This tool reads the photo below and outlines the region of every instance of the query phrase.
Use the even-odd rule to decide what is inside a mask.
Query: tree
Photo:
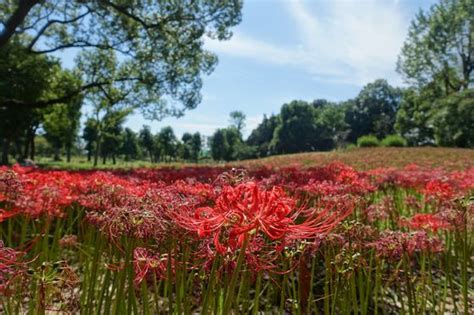
[[[98,127],[98,122],[94,119],[92,118],[88,118],[85,124],[82,137],[86,142],[87,157],[87,160],[90,162],[95,151],[95,146],[97,143],[99,134]]]
[[[317,131],[317,136],[315,140],[315,148],[319,151],[326,151],[334,149],[339,144],[341,144],[348,134],[348,126],[345,120],[345,112],[343,107],[338,104],[336,104],[325,101],[324,104],[316,107],[316,114],[315,123]]]
[[[216,161],[221,161],[226,159],[227,154],[229,145],[228,145],[224,129],[217,129],[213,135],[211,139],[211,152],[212,158]]]
[[[236,128],[238,131],[238,132],[242,134],[242,132],[245,127],[245,123],[246,115],[241,111],[233,111],[230,113],[230,117],[229,121],[232,127]]]
[[[474,89],[467,89],[458,93],[454,93],[444,98],[437,100],[433,106],[438,109],[434,113],[432,119],[432,123],[434,131],[434,136],[438,145],[447,146],[452,146],[470,148],[474,148]]]
[[[442,96],[434,94],[432,89],[423,88],[420,91],[413,88],[409,88],[403,92],[401,104],[396,116],[396,120],[395,129],[399,134],[405,138],[410,146],[427,145],[431,145],[435,144],[434,135],[434,131],[432,123],[432,118],[434,111],[433,104],[436,99],[442,97]]]
[[[44,107],[52,104],[67,103],[69,99],[80,93],[107,85],[118,83],[125,86],[141,99],[140,105],[146,115],[157,118],[169,115],[181,116],[185,110],[194,108],[201,100],[200,89],[202,85],[201,76],[212,72],[217,61],[217,57],[204,49],[204,36],[220,40],[228,39],[231,35],[230,28],[240,22],[242,5],[241,0],[203,1],[161,1],[103,0],[99,1],[65,0],[22,0],[18,1],[3,1],[0,5],[0,19],[2,26],[0,33],[0,49],[13,40],[22,41],[28,49],[29,55],[50,54],[61,50],[83,48],[101,50],[100,56],[115,53],[120,55],[120,64],[129,69],[107,82],[91,76],[79,88],[72,92],[39,99],[25,99],[14,97],[2,98],[7,107]],[[169,96],[184,105],[180,108],[166,105],[164,96]]]
[[[272,115],[268,118],[264,115],[262,122],[252,131],[246,142],[250,146],[256,147],[257,153],[256,151],[257,157],[265,157],[272,154],[270,148],[270,144],[273,138],[274,132],[276,128],[280,123],[279,121],[280,119],[279,115]]]
[[[423,87],[436,80],[443,82],[441,88],[445,95],[467,88],[474,83],[474,0],[442,0],[434,5],[426,12],[420,11],[412,22],[409,30],[408,37],[403,46],[397,65],[397,69],[405,78],[407,82],[419,88]]]
[[[167,157],[169,161],[176,158],[176,149],[177,139],[172,128],[173,127],[168,126],[162,128],[159,133],[159,142],[162,152],[163,158],[166,160]]]
[[[147,151],[150,158],[150,162],[155,162],[154,158],[155,144],[154,138],[149,126],[145,125],[144,125],[140,131],[139,134],[139,145]]]
[[[183,147],[182,148],[182,158],[187,161],[188,160],[191,158],[191,148],[193,136],[191,133],[185,132],[182,136],[181,140],[182,140]]]
[[[280,116],[280,124],[276,127],[270,147],[271,150],[276,153],[291,153],[312,151],[315,150],[315,142],[317,135],[317,131],[315,123],[315,110],[313,106],[304,101],[293,101],[288,104],[284,104],[281,109]]]
[[[198,132],[197,132],[192,135],[191,144],[191,156],[192,160],[196,163],[198,162],[200,153],[201,153],[202,147],[202,143],[201,134]]]
[[[135,159],[138,157],[139,151],[139,147],[137,134],[132,130],[129,128],[125,128],[123,135],[123,143],[121,148],[121,152],[124,156],[126,161],[130,161]]]
[[[123,144],[123,128],[122,126],[130,112],[126,109],[122,110],[116,110],[108,111],[104,117],[98,122],[99,130],[99,134],[96,154],[96,158],[94,162],[94,166],[98,165],[97,164],[97,157],[102,154],[103,164],[106,164],[106,160],[109,155],[112,159],[114,164],[116,164],[116,156],[118,155]]]
[[[401,101],[402,91],[389,85],[386,80],[379,79],[365,86],[354,100],[346,102],[343,106],[346,108],[346,121],[350,128],[350,132],[347,139],[351,142],[355,142],[358,137],[365,135],[372,134],[376,136],[380,139],[390,134],[394,134],[394,128],[396,116]]]
[[[81,110],[83,99],[81,95],[79,95],[70,99],[68,104],[60,104],[44,109],[45,113],[43,119],[43,127],[46,133],[45,136],[51,143],[55,149],[55,154],[54,159],[59,161],[59,151],[63,145],[66,149],[67,162],[70,162],[71,158],[71,153],[74,143],[77,139],[80,125]],[[61,91],[74,90],[80,83],[80,82],[72,71],[62,70],[57,74],[56,85],[52,88],[55,94]]]
[[[0,128],[0,137],[3,143],[1,164],[8,164],[8,160],[10,145],[14,139],[18,139],[25,130],[35,130],[39,124],[39,117],[40,113],[35,109],[29,108],[16,108],[8,106],[6,99],[15,99],[27,102],[33,102],[48,94],[51,87],[51,82],[58,65],[56,61],[46,57],[33,55],[28,54],[23,46],[17,42],[12,42],[0,48],[0,115],[1,119]],[[30,142],[33,137],[30,134]]]

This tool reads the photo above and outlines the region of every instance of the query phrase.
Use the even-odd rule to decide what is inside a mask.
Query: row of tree
[[[0,1],[0,136],[2,151],[1,164],[7,164],[9,156],[13,155],[20,159],[35,157],[35,138],[37,133],[42,132],[54,148],[57,159],[62,148],[66,148],[68,159],[78,137],[80,108],[84,103],[93,108],[91,116],[95,121],[96,140],[95,161],[100,153],[110,151],[108,147],[119,131],[110,126],[110,121],[120,120],[133,111],[139,110],[148,118],[160,119],[166,116],[182,116],[186,110],[195,108],[201,101],[202,76],[211,73],[217,63],[217,56],[203,47],[205,38],[224,40],[232,37],[231,28],[241,21],[242,0],[204,1],[150,1],[140,2],[129,0],[92,1],[72,0],[22,0],[18,1]],[[73,71],[62,69],[54,54],[59,51],[76,55]]]
[[[123,121],[121,117],[107,117],[104,121],[104,128],[102,132],[102,139],[99,139],[99,133],[97,120],[90,118],[86,123],[83,134],[88,161],[94,160],[94,165],[97,165],[99,157],[102,158],[102,163],[106,164],[107,158],[111,158],[113,163],[116,164],[116,158],[119,157],[126,161],[131,161],[141,159],[149,159],[152,163],[176,161],[176,160],[198,162],[201,155],[203,139],[200,133],[184,133],[180,142],[170,126],[164,127],[157,133],[153,134],[148,126],[144,126],[138,134],[129,128],[122,129]]]
[[[233,131],[228,129],[218,130],[213,137],[213,157],[219,160],[230,160],[248,157],[261,157],[274,154],[329,150],[355,142],[360,136],[373,135],[380,139],[392,134],[399,133],[411,146],[428,145],[450,146],[474,148],[474,0],[442,0],[427,11],[420,11],[410,25],[407,39],[402,48],[397,65],[397,70],[408,84],[408,88],[391,87],[386,80],[380,79],[365,86],[354,99],[338,103],[321,100],[310,102],[296,100],[282,106],[280,113],[266,117],[262,121],[245,142],[233,140],[235,136]]]
[[[77,148],[80,135],[80,120],[83,104],[88,106],[90,113],[82,134],[89,159],[97,164],[100,158],[104,161],[122,156],[126,159],[143,158],[144,154],[153,162],[180,159],[196,161],[202,153],[201,136],[185,134],[179,142],[169,126],[154,136],[146,127],[137,134],[121,126],[131,112],[141,110],[146,117],[158,119],[168,116],[181,116],[186,109],[194,108],[200,102],[201,75],[212,71],[216,57],[203,49],[203,33],[222,39],[230,37],[228,29],[240,21],[241,1],[228,0],[217,3],[185,5],[183,1],[167,5],[159,3],[134,5],[127,0],[120,3],[102,1],[88,5],[81,1],[28,1],[19,1],[16,6],[0,6],[0,19],[4,27],[0,31],[0,139],[2,143],[2,164],[7,164],[9,156],[13,155],[20,159],[35,158],[35,137],[42,133],[51,147],[56,160],[64,152],[68,161]],[[282,106],[280,113],[266,117],[245,141],[242,136],[246,116],[240,112],[232,112],[230,126],[217,130],[210,140],[209,151],[215,160],[234,160],[295,152],[329,150],[354,142],[361,136],[371,134],[380,138],[396,133],[402,135],[410,145],[432,145],[474,147],[474,0],[441,0],[426,12],[420,12],[413,21],[396,67],[410,86],[403,89],[392,87],[383,78],[366,85],[355,99],[335,103],[324,100],[291,102]],[[58,49],[80,48],[73,70],[63,69],[58,60],[50,55]],[[170,105],[178,103],[184,106],[178,108]]]

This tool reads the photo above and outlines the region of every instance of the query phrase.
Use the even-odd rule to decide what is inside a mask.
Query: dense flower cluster
[[[159,279],[166,278],[170,269],[181,268],[210,270],[217,259],[224,268],[235,268],[238,255],[242,252],[246,264],[252,272],[282,270],[282,259],[302,257],[329,248],[340,249],[337,260],[345,261],[344,253],[356,251],[362,259],[368,251],[375,250],[378,256],[394,260],[424,252],[437,253],[443,251],[443,243],[438,236],[441,230],[465,229],[472,225],[473,204],[460,202],[474,190],[474,169],[460,171],[428,170],[412,165],[402,169],[387,168],[361,172],[336,161],[323,167],[303,168],[291,167],[276,169],[265,167],[254,169],[227,169],[206,167],[177,169],[141,169],[109,172],[97,171],[70,172],[66,171],[52,171],[17,167],[0,169],[0,222],[20,218],[64,218],[71,212],[84,211],[85,222],[95,227],[120,250],[124,251],[123,237],[136,240],[132,258],[137,286],[152,275]],[[16,252],[0,244],[0,289],[5,286],[16,267]],[[65,235],[58,243],[65,248],[77,248],[80,242],[76,235]],[[185,265],[179,266],[184,250],[190,258]],[[341,222],[350,216],[358,221]],[[124,268],[119,263],[114,269]],[[292,268],[291,262],[286,268]]]

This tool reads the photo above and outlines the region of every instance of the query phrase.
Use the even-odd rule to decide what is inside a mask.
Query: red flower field
[[[16,167],[0,168],[0,313],[124,313],[145,314],[168,313],[245,313],[254,312],[309,314],[400,314],[469,313],[473,311],[473,285],[474,167],[423,167],[408,163],[402,167],[366,167],[361,171],[338,161],[316,167],[275,167],[246,164],[248,168],[196,167],[102,171],[63,171]]]

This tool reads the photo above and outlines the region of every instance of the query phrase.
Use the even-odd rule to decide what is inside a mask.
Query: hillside
[[[239,165],[247,167],[257,167],[265,165],[275,167],[295,166],[308,167],[324,165],[334,161],[339,161],[361,170],[371,169],[381,167],[403,167],[413,163],[423,167],[448,169],[450,170],[463,169],[474,167],[474,150],[470,149],[424,147],[422,148],[362,148],[350,150],[325,152],[319,152],[303,153],[274,156],[266,158],[231,163],[231,165]]]

